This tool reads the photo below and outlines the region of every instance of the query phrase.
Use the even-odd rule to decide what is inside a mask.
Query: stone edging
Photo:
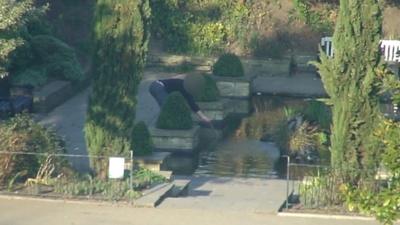
[[[328,219],[347,220],[356,220],[369,221],[373,221],[376,219],[372,217],[355,216],[339,215],[318,214],[306,213],[296,213],[282,212],[278,212],[277,215],[279,216],[286,217],[290,217],[309,218],[313,218]]]

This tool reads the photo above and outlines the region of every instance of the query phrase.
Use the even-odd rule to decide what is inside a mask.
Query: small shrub
[[[239,58],[239,57],[234,54],[228,53],[226,53],[219,57],[219,58],[213,67],[213,74],[217,76],[232,77],[239,77],[244,76],[244,71],[243,66]]]
[[[53,131],[50,131],[35,122],[28,115],[18,115],[15,117],[0,123],[0,132],[1,136],[0,141],[0,148],[2,151],[13,152],[26,152],[49,153],[59,153],[64,152],[62,142]],[[46,161],[46,156],[25,155],[21,154],[17,155],[9,154],[0,156],[0,184],[2,184],[13,178],[17,174],[23,171],[27,178],[31,177],[35,177],[40,167]],[[61,165],[65,160],[57,160],[57,165]]]
[[[196,101],[205,102],[210,102],[217,101],[219,97],[219,91],[217,87],[216,83],[210,76],[204,75],[205,81],[204,89],[201,91],[201,95],[197,96]]]
[[[190,111],[183,96],[179,92],[174,92],[169,95],[164,105],[162,106],[160,114],[157,121],[157,127],[161,129],[173,129],[182,130],[191,129],[193,124]]]
[[[143,121],[141,121],[134,126],[132,133],[132,141],[131,146],[133,150],[134,155],[137,156],[151,155],[152,153],[153,147],[150,133],[146,125]]]

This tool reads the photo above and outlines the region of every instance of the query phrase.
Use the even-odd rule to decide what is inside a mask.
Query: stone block
[[[224,106],[222,101],[217,101],[215,102],[197,102],[202,112],[209,118],[213,121],[221,121],[225,119],[226,115],[224,110]],[[199,122],[200,121],[197,115],[193,113],[192,116],[192,117],[195,122]]]
[[[252,77],[261,76],[289,76],[291,71],[291,59],[289,58],[287,59],[273,59],[263,60],[247,59],[243,59],[242,61],[244,68],[244,69],[246,76]]]
[[[233,78],[221,77],[213,76],[213,77],[216,81],[217,86],[219,90],[220,94],[221,97],[242,98],[249,98],[250,94],[250,82],[248,79],[244,78]]]
[[[136,167],[140,167],[148,169],[154,171],[161,171],[163,168],[164,163],[166,160],[170,155],[170,153],[166,152],[155,152],[151,155],[147,156],[142,156],[134,157],[134,166]]]
[[[249,99],[239,99],[225,98],[223,99],[225,114],[233,114],[248,115],[250,112],[250,103]]]
[[[195,125],[192,129],[188,130],[174,130],[160,129],[153,127],[150,128],[150,131],[152,138],[153,143],[156,151],[177,152],[192,153],[197,147],[199,143],[199,127]]]
[[[46,113],[52,110],[63,103],[70,98],[75,95],[84,84],[72,86],[74,85],[70,82],[66,81],[57,80],[51,82],[36,90],[34,90],[33,94],[34,110],[35,112]]]
[[[312,73],[316,72],[316,70],[315,66],[311,65],[310,66],[310,62],[317,61],[318,59],[316,55],[295,55],[293,59],[293,63],[295,64],[296,72],[308,72]]]

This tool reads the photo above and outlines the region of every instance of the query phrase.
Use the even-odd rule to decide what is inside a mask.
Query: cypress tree
[[[371,169],[376,167],[378,154],[373,135],[373,131],[379,116],[378,82],[377,69],[381,64],[381,59],[379,45],[381,35],[382,17],[378,0],[340,0],[340,7],[339,16],[333,39],[335,49],[334,58],[329,58],[321,52],[321,63],[317,64],[326,90],[330,98],[327,102],[332,105],[331,148],[331,161],[333,168],[349,179],[357,178],[360,174],[350,174],[350,170]]]
[[[89,154],[102,156],[123,155],[130,151],[131,135],[134,124],[137,88],[141,78],[145,62],[149,37],[149,25],[150,9],[148,0],[96,0],[93,39],[94,44],[93,61],[93,89],[90,98],[85,127],[85,136]],[[107,170],[107,160],[91,159],[91,165],[98,176],[104,178]]]

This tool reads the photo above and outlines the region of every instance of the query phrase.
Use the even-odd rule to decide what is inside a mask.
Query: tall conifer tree
[[[377,68],[381,65],[381,55],[379,45],[381,35],[382,17],[378,0],[340,0],[340,11],[333,39],[334,51],[334,58],[329,58],[322,53],[321,58],[321,63],[317,64],[326,90],[330,98],[328,101],[332,106],[333,117],[332,121],[331,150],[332,166],[346,175],[353,169],[373,169],[378,155],[373,136],[373,131],[379,115],[378,88]],[[358,176],[347,176],[349,178],[359,177]]]
[[[137,89],[141,78],[146,57],[149,37],[149,25],[150,9],[148,0],[96,0],[93,39],[94,44],[93,65],[93,74],[94,78],[93,89],[89,101],[89,105],[85,127],[85,134],[88,150],[90,155],[110,156],[127,154],[130,149],[131,135],[134,124]],[[91,159],[91,165],[99,177],[105,177],[107,169],[107,160]]]

